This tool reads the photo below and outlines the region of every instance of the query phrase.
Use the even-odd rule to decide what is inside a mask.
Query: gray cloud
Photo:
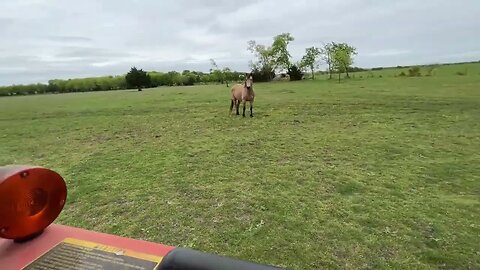
[[[284,0],[197,0],[157,1],[153,0],[105,1],[21,0],[17,1],[1,1],[0,7],[0,84],[45,82],[49,79],[119,74],[124,73],[133,65],[149,70],[174,70],[193,69],[207,71],[210,67],[209,58],[215,58],[219,65],[245,71],[252,56],[246,51],[247,41],[253,39],[263,43],[269,43],[274,35],[288,31],[296,38],[290,48],[295,61],[300,59],[306,47],[331,41],[348,42],[356,46],[359,53],[355,60],[355,65],[369,67],[476,60],[480,60],[480,38],[477,33],[480,28],[480,2],[473,0],[448,1],[444,0],[405,0],[401,1],[355,0],[334,1],[320,0],[297,0],[293,2]]]

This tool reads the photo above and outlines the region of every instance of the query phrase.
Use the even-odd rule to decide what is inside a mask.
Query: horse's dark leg
[[[250,105],[250,117],[253,117],[253,103],[251,100]]]
[[[232,112],[232,110],[234,105],[234,101],[232,98],[229,112],[230,115]]]
[[[246,103],[246,101],[244,101],[243,104],[243,117],[245,117]]]
[[[236,100],[235,103],[236,101],[236,115],[239,115],[239,111],[240,101]]]

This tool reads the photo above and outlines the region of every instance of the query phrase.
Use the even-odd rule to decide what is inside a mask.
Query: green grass
[[[420,66],[420,71],[423,77],[427,75],[439,77],[453,77],[458,76],[457,73],[460,72],[465,73],[465,75],[480,76],[480,63],[466,63],[462,64],[440,65],[433,65],[429,74],[429,66]],[[365,78],[372,75],[375,77],[383,76],[381,77],[391,77],[398,76],[402,72],[408,75],[408,71],[411,67],[405,67],[403,68],[388,68],[381,70],[370,72],[366,71],[356,73],[356,76],[362,76]]]
[[[397,78],[389,77],[351,80],[339,83],[324,80],[256,84],[255,118],[228,116],[229,90],[223,86],[203,86],[150,89],[142,92],[120,91],[0,98],[0,164],[33,164],[51,168],[65,177],[69,192],[66,207],[56,222],[88,229],[210,252],[258,262],[300,269],[336,268],[341,269],[480,269],[480,76],[476,70],[465,76],[456,76],[454,67],[447,75],[416,78]]]

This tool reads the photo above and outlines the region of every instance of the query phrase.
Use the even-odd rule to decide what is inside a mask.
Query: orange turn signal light
[[[0,237],[9,239],[22,240],[36,235],[40,233],[57,218],[65,205],[67,194],[67,188],[64,180],[60,175],[53,171],[42,167],[24,166],[5,166],[0,168]]]

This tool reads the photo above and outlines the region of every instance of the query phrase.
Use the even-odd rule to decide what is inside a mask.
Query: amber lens
[[[17,170],[12,173],[3,174],[4,180],[0,179],[0,237],[11,239],[21,239],[37,233],[43,230],[57,218],[64,206],[67,192],[65,183],[62,177],[53,171],[43,168],[33,168],[28,168]],[[4,166],[0,170],[5,170]]]

